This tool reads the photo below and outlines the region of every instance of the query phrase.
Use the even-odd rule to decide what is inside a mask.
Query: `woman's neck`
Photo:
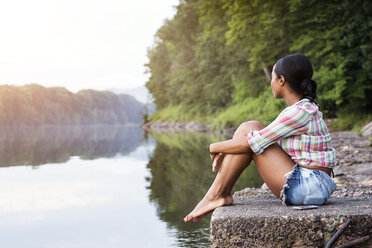
[[[302,99],[302,96],[301,96],[297,94],[291,93],[293,94],[287,94],[287,95],[283,97],[287,105],[290,106],[294,104]]]

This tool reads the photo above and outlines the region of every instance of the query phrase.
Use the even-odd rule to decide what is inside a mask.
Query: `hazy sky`
[[[149,76],[144,74],[145,69],[144,65],[147,61],[147,48],[153,45],[153,38],[156,31],[163,23],[166,18],[171,18],[175,13],[175,7],[179,0],[55,0],[0,0],[0,84],[22,85],[32,83],[37,83],[47,87],[54,86],[62,86],[75,92],[81,89],[95,89],[100,90],[111,88],[126,89],[144,85]]]

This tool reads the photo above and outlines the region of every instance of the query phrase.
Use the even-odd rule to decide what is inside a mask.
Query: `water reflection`
[[[3,200],[0,204],[0,238],[6,245],[18,241],[12,247],[146,247],[209,247],[209,218],[205,218],[199,223],[184,223],[183,218],[202,198],[216,176],[211,170],[211,164],[207,150],[209,144],[226,138],[197,133],[171,134],[145,134],[139,127],[117,126],[68,126],[66,127],[46,127],[0,128],[0,194]],[[250,166],[239,179],[234,190],[238,190],[248,187],[259,187],[263,183],[254,166]],[[35,166],[40,170],[33,170],[29,165]],[[16,236],[26,237],[23,241]]]
[[[208,236],[208,232],[210,217],[204,219],[199,223],[183,223],[183,218],[202,198],[207,191],[214,179],[216,174],[211,171],[211,162],[207,150],[209,144],[226,138],[197,133],[180,133],[176,134],[152,134],[152,136],[157,142],[155,151],[148,164],[152,177],[147,179],[150,182],[149,189],[151,189],[150,196],[150,201],[156,205],[158,217],[169,225],[170,230],[175,228],[179,247],[205,247],[209,245]],[[258,173],[254,165],[250,165],[245,171],[236,184],[233,191],[240,190],[246,187],[260,187],[263,182]]]
[[[22,165],[37,165],[49,163],[63,163],[69,160],[70,156],[79,156],[83,159],[94,159],[102,157],[113,157],[119,154],[125,155],[134,150],[138,147],[143,139],[143,132],[139,127],[119,126],[38,126],[34,127],[0,127],[0,167]]]

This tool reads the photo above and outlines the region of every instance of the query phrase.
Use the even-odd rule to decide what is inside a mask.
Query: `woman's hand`
[[[208,149],[209,151],[210,157],[213,162],[212,163],[212,171],[215,172],[216,172],[218,168],[222,162],[225,155],[224,153],[215,152],[211,151],[212,147],[213,144],[211,144]]]
[[[216,172],[218,168],[222,162],[224,158],[225,154],[223,153],[219,153],[215,155],[214,155],[212,166],[212,171],[215,172]]]

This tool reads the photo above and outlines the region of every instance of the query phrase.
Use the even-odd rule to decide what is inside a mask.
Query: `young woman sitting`
[[[258,121],[248,121],[241,124],[235,132],[232,139],[210,144],[209,149],[212,162],[212,172],[219,170],[213,183],[205,196],[190,214],[184,218],[185,223],[191,220],[197,222],[218,207],[233,204],[233,199],[231,193],[233,186],[243,171],[253,160],[261,177],[274,195],[281,200],[284,205],[302,205],[313,204],[320,205],[325,203],[332,192],[337,188],[330,176],[335,162],[335,153],[330,144],[331,139],[319,108],[315,102],[317,85],[312,79],[313,71],[312,66],[307,57],[302,54],[296,53],[282,58],[275,63],[272,72],[271,86],[275,98],[283,98],[288,105],[271,124],[266,127]]]

